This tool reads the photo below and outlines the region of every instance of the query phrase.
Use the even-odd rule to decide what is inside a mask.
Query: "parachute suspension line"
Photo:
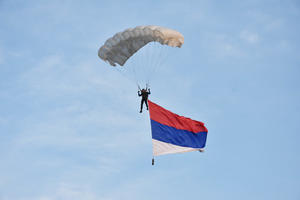
[[[144,87],[145,84],[147,88],[148,88],[150,84],[149,78],[151,75],[153,70],[154,64],[156,60],[157,48],[161,46],[156,43],[158,42],[151,42],[146,45],[139,50],[141,51],[136,52],[133,56],[132,60],[129,60],[128,70],[129,68],[130,70],[132,75],[133,75],[136,82]]]
[[[154,57],[153,59],[154,49],[155,42],[151,42],[148,44],[148,48],[146,49],[147,53],[146,55],[150,55],[146,57],[147,59],[147,65],[148,65],[146,69],[147,69],[147,72],[145,74],[146,88],[148,88],[147,84],[150,82],[147,81],[147,77],[148,77],[150,72],[149,71],[150,68],[153,67],[152,64]]]
[[[157,42],[149,42],[151,43],[147,44],[143,52],[145,53],[143,65],[144,65],[142,68],[144,76],[144,80],[146,85],[146,87],[150,85],[150,78],[151,78],[153,74],[154,68],[158,67],[156,66],[162,50],[162,45]]]
[[[155,69],[154,67],[153,73],[155,74],[159,66],[160,67],[162,68],[165,67],[166,61],[167,61],[169,56],[170,56],[169,51],[161,51],[160,58],[159,60],[158,58],[158,63],[156,67]]]
[[[167,59],[171,54],[172,48],[165,45],[161,45],[160,43],[156,42],[150,42],[134,54],[132,58],[128,60],[128,63],[123,66],[119,66],[115,67],[117,71],[129,80],[134,83],[139,87],[145,88],[143,87],[149,88],[151,81],[156,75],[157,70],[165,67],[165,63]]]
[[[146,48],[146,55],[149,55],[147,56],[146,57],[147,60],[146,61],[147,65],[144,70],[145,78],[144,76],[146,84],[146,88],[148,88],[147,84],[149,83],[147,79],[149,78],[147,78],[149,75],[149,70],[152,66],[153,68],[152,63],[154,58],[153,57],[154,52],[153,51],[154,42],[151,42],[151,44],[150,42]]]
[[[150,42],[142,48],[141,52],[143,55],[141,56],[142,66],[140,66],[141,70],[141,72],[143,76],[141,79],[143,80],[143,84],[145,84],[147,89],[147,77],[149,73],[149,69],[151,68],[151,63],[153,60],[153,55],[152,57],[153,51],[152,52],[153,46],[153,42]]]
[[[153,70],[158,67],[157,64],[159,58],[162,51],[163,47],[160,43],[159,45],[158,42],[154,42],[156,43],[153,43],[152,50],[152,54],[151,67],[150,65],[149,70],[147,78],[147,83],[150,84],[150,79],[152,78],[153,74]]]
[[[163,56],[163,54],[164,46],[159,46],[157,57],[155,61],[155,63],[152,69],[152,70],[151,74],[154,74],[158,67],[160,66],[161,60]],[[150,77],[149,78],[150,80]]]
[[[143,80],[143,77],[142,77],[144,73],[142,73],[145,67],[145,62],[142,62],[143,55],[143,51],[141,51],[142,49],[139,51],[138,51],[134,54],[132,59],[127,62],[129,62],[127,66],[136,83],[138,86],[139,88],[142,83],[139,81]]]
[[[162,52],[164,53],[164,54],[161,60],[160,61],[159,67],[160,65],[162,69],[167,66],[167,62],[171,56],[171,55],[176,57],[176,53],[174,56],[174,53],[171,51],[176,51],[177,53],[176,49],[172,48],[170,50]],[[155,74],[158,68],[156,68],[154,72]]]
[[[166,53],[167,53],[167,50],[164,48],[169,48],[163,45],[156,45],[158,46],[155,54],[156,58],[154,58],[152,62],[153,62],[151,67],[148,69],[150,69],[149,74],[147,78],[147,83],[150,83],[150,81],[153,77],[154,74],[155,76],[155,73],[159,67],[161,67],[165,60],[164,58]]]
[[[145,82],[145,77],[146,77],[148,72],[147,71],[148,67],[149,69],[149,61],[150,61],[148,56],[146,55],[150,55],[148,53],[149,49],[149,45],[151,44],[148,44],[143,47],[141,52],[142,54],[140,58],[141,64],[140,68],[141,70],[141,82],[142,80],[144,86]]]
[[[139,86],[138,79],[136,71],[136,67],[130,67],[132,68],[129,67],[129,69],[133,68],[132,69],[134,76],[135,81],[139,88]]]
[[[118,66],[112,68],[116,69],[123,77],[125,77],[127,80],[132,81],[130,78],[125,75],[124,71],[121,70],[121,68],[120,70]]]
[[[139,80],[139,73],[137,72],[139,65],[139,63],[136,63],[131,66],[133,73],[135,81],[139,91],[141,91],[140,84],[138,80]]]
[[[131,81],[135,82],[135,84],[139,87],[137,88],[141,87],[139,85],[138,78],[139,80],[137,71],[138,67],[137,64],[135,62],[131,63],[130,63],[131,61],[129,60],[128,66],[127,64],[125,67],[127,70],[127,76],[131,77]]]
[[[123,71],[120,69],[124,67],[120,67],[116,66],[118,67],[114,67],[121,75],[131,82],[135,82],[139,89],[138,81],[137,83],[136,79],[132,79],[132,77],[126,75],[125,71],[127,70]],[[129,71],[128,69],[127,71]]]

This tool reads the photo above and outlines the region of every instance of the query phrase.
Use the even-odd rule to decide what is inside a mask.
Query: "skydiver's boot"
[[[142,110],[140,110],[140,113],[142,113]]]

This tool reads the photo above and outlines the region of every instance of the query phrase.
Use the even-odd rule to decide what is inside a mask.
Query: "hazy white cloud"
[[[47,96],[65,96],[69,94],[82,94],[82,92],[88,91],[92,92],[94,91],[98,91],[103,94],[104,93],[108,93],[112,94],[118,90],[119,90],[119,85],[122,81],[122,84],[128,84],[128,81],[115,72],[108,70],[107,71],[108,67],[104,68],[99,64],[95,64],[88,61],[87,62],[83,61],[79,63],[72,64],[67,62],[62,56],[55,55],[46,57],[39,63],[34,67],[28,70],[22,77],[21,81],[24,86],[27,87],[28,91],[29,92]]]
[[[124,199],[129,200],[137,200],[141,199],[148,200],[153,199],[153,197],[159,197],[162,199],[172,199],[175,193],[171,194],[167,192],[164,192],[164,188],[168,185],[179,176],[184,176],[185,172],[181,169],[177,169],[169,168],[169,171],[160,171],[162,170],[153,171],[149,174],[147,173],[143,174],[139,174],[138,176],[130,178],[120,184],[116,187],[104,193],[103,199],[112,200]],[[154,196],[150,195],[151,191],[159,191],[159,193],[156,193]],[[167,179],[164,177],[170,177]]]
[[[260,39],[258,34],[256,33],[251,32],[247,30],[243,30],[240,34],[240,38],[248,43],[253,44],[254,44],[258,43]]]
[[[60,183],[50,192],[52,193],[40,195],[36,197],[26,197],[18,198],[17,200],[66,200],[98,200],[97,196],[92,192],[90,188],[86,185],[80,184],[82,185],[77,185],[69,183]]]
[[[274,31],[279,30],[283,27],[284,23],[284,20],[282,19],[274,19],[272,20],[271,20],[267,23],[265,27],[267,31]]]
[[[261,31],[265,31],[269,32],[281,30],[285,24],[285,19],[282,17],[276,16],[266,12],[264,12],[257,10],[252,10],[247,13],[247,14],[255,23],[253,27],[253,28],[258,30]]]
[[[82,89],[80,83],[70,81],[70,77],[71,79],[75,68],[71,68],[71,66],[65,63],[61,57],[57,55],[52,55],[54,56],[49,56],[45,58],[38,64],[34,67],[28,70],[23,76],[21,81],[27,86],[29,91],[34,92],[42,93],[45,95],[53,96],[52,95],[65,93],[65,94],[69,93],[73,91],[78,91]]]
[[[211,47],[215,55],[216,55],[219,57],[235,56],[239,57],[239,56],[243,55],[243,52],[240,48],[238,43],[234,37],[230,35],[224,34],[212,34],[211,43]]]
[[[83,185],[72,185],[64,183],[62,183],[57,190],[54,195],[54,200],[58,199],[71,200],[93,200],[97,199],[95,195],[90,190],[87,186]]]
[[[138,125],[135,119],[130,117],[121,111],[107,109],[105,110],[99,110],[98,106],[95,110],[82,111],[82,113],[75,113],[73,112],[69,113],[62,107],[46,116],[42,121],[35,119],[28,120],[29,126],[23,127],[23,133],[18,138],[17,145],[28,146],[68,146],[93,148],[103,148],[104,146],[108,147],[110,143],[109,141],[114,141],[116,144],[112,146],[123,146],[125,141],[131,137],[129,136],[125,138],[122,136],[122,140],[118,140],[118,137],[126,133],[123,130],[130,129],[137,127],[141,129],[142,125]],[[108,138],[105,132],[110,129],[114,129],[115,133]],[[87,126],[95,127],[90,130],[85,130],[85,134],[79,134],[83,131],[81,129]],[[101,143],[105,140],[105,144],[98,145]],[[65,109],[68,110],[68,107]]]
[[[150,129],[146,125],[132,116],[122,110],[117,110],[110,107],[106,108],[100,104],[96,104],[92,106],[82,103],[75,102],[66,106],[60,107],[49,112],[40,119],[33,117],[26,119],[25,125],[22,127],[22,131],[14,138],[10,146],[12,149],[9,157],[17,158],[24,156],[24,152],[29,152],[50,151],[50,155],[53,150],[60,152],[68,152],[79,153],[78,158],[64,158],[64,154],[56,156],[56,158],[39,157],[33,164],[36,168],[47,168],[67,166],[71,163],[75,162],[79,159],[88,160],[92,163],[97,163],[89,167],[95,168],[99,171],[106,175],[118,173],[121,163],[127,162],[126,159],[131,159],[133,155],[138,156],[142,153],[136,150],[143,148],[151,148],[151,141],[149,137],[145,137],[145,132]],[[70,173],[78,168],[84,167],[86,163],[80,163]],[[92,170],[88,167],[78,171],[86,171]],[[83,156],[78,152],[84,152]],[[147,125],[149,126],[148,120]]]

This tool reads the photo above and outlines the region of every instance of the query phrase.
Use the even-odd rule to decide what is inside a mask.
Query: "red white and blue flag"
[[[202,122],[190,119],[176,114],[171,112],[156,104],[148,100],[150,116],[152,133],[153,151],[153,155],[155,156],[174,153],[178,153],[201,150],[205,147],[207,135],[208,130],[207,129]]]

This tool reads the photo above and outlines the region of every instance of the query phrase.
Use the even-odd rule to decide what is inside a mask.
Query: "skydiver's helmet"
[[[146,90],[144,89],[142,89],[141,92],[146,92]]]

